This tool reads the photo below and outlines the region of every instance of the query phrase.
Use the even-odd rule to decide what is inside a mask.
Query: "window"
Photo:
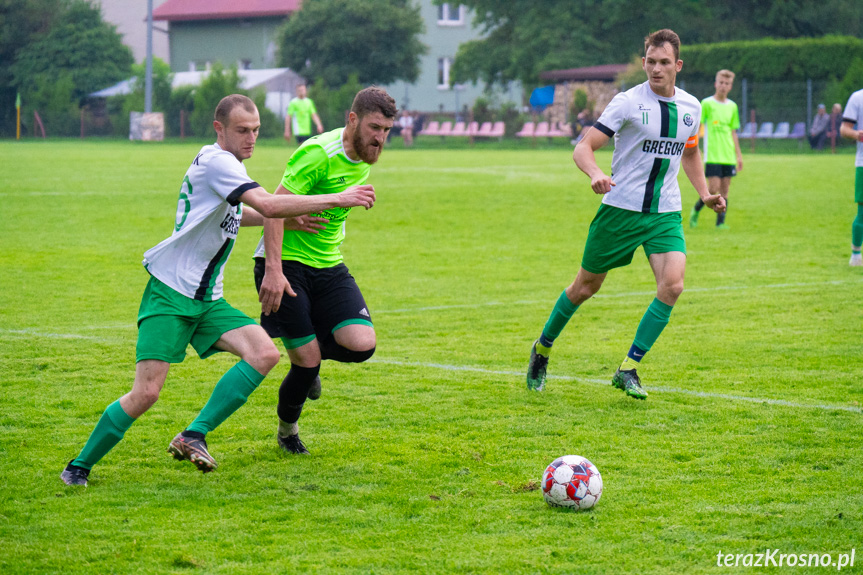
[[[252,60],[250,59],[242,59],[238,61],[238,69],[241,70],[248,70],[252,69]]]
[[[445,26],[458,26],[464,24],[464,15],[465,9],[463,5],[457,4],[444,3],[438,6],[438,25]]]
[[[438,89],[443,90],[450,90],[450,70],[452,63],[452,59],[448,57],[438,58]]]
[[[189,71],[210,71],[211,67],[211,63],[208,61],[189,61]]]

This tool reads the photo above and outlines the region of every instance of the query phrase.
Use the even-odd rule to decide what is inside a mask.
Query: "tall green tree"
[[[47,33],[57,16],[62,0],[31,0],[24,2],[17,0],[0,0],[0,134],[14,134],[15,100],[19,87],[13,81],[12,67],[20,50],[30,44],[32,40],[40,35]]]
[[[419,40],[418,35],[423,32],[424,26],[418,7],[408,0],[305,0],[300,10],[290,18],[281,31],[279,57],[281,65],[289,67],[311,80],[322,80],[329,86],[341,86],[354,74],[362,84],[388,84],[397,80],[416,81],[420,71],[419,58],[427,49]]]
[[[673,28],[685,44],[765,38],[819,37],[826,34],[863,35],[863,11],[858,0],[777,0],[762,2],[747,0],[665,0],[655,3],[646,3],[641,0],[513,0],[461,0],[475,13],[474,25],[486,34],[484,38],[462,44],[457,53],[453,71],[456,81],[480,81],[497,84],[519,79],[526,87],[539,83],[539,73],[546,70],[627,62],[642,51],[644,35],[661,28]]]
[[[75,116],[77,107],[88,93],[107,87],[129,76],[133,59],[131,50],[124,45],[114,26],[104,22],[99,9],[86,0],[38,0],[23,2],[0,0],[0,54],[11,55],[10,60],[0,59],[0,98],[20,91],[27,110],[38,109],[52,134],[66,133],[74,121],[66,116]],[[20,43],[10,48],[10,41]],[[6,121],[3,132],[11,126]]]

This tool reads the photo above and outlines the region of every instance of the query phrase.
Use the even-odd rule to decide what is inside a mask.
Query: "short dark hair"
[[[376,86],[372,86],[362,90],[356,94],[351,107],[351,112],[353,112],[361,119],[368,114],[372,113],[379,112],[387,118],[393,118],[397,115],[398,111],[395,101],[385,90]]]
[[[675,56],[675,60],[679,60],[680,42],[679,36],[673,31],[669,29],[663,29],[652,33],[645,37],[645,44],[644,48],[645,52],[645,56],[649,47],[660,47],[664,44],[667,43],[671,44]]]
[[[214,115],[214,119],[227,127],[229,117],[233,109],[240,106],[246,111],[251,113],[255,112],[257,108],[253,101],[247,96],[240,94],[232,94],[222,99],[217,106]]]

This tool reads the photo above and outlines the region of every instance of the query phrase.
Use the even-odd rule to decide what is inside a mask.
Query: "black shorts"
[[[294,261],[282,260],[283,273],[298,296],[283,295],[279,311],[268,315],[261,315],[261,325],[271,338],[282,338],[288,349],[295,349],[317,338],[322,339],[345,325],[358,324],[372,326],[371,317],[363,297],[353,277],[343,263],[329,268],[316,268]],[[265,270],[265,258],[255,258],[254,272],[256,288],[259,292]]]
[[[728,178],[736,176],[736,166],[734,165],[719,164],[707,163],[705,166],[705,173],[706,177],[713,177]]]
[[[295,137],[297,144],[301,144],[312,137],[311,135],[296,135]]]

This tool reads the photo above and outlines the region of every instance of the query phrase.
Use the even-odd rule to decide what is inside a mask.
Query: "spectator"
[[[822,103],[818,105],[816,116],[813,119],[810,131],[809,141],[811,148],[819,150],[823,149],[824,143],[826,139],[830,121],[830,117],[826,113],[826,106]]]
[[[412,114],[408,110],[403,110],[400,116],[398,123],[401,129],[401,134],[404,140],[405,146],[411,146],[413,142],[413,135],[414,119]]]
[[[831,142],[831,150],[835,153],[836,142],[840,137],[840,130],[842,122],[842,105],[839,103],[834,103],[830,116],[830,120],[828,126],[827,136]]]

